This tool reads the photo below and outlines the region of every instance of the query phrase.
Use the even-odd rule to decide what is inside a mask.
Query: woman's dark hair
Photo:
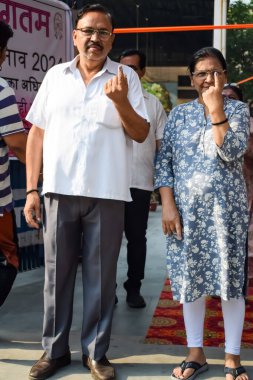
[[[110,21],[112,26],[112,31],[114,28],[114,22],[112,14],[107,8],[100,4],[86,4],[78,13],[75,22],[75,29],[77,26],[78,22],[86,13],[93,12],[99,12],[104,14],[108,17]]]
[[[10,26],[4,22],[5,21],[0,20],[0,50],[6,49],[9,38],[13,37],[13,32]]]
[[[221,63],[223,70],[227,70],[227,65],[225,59],[222,54],[218,49],[211,47],[205,47],[201,49],[194,53],[191,59],[189,64],[188,69],[191,75],[195,70],[195,67],[198,62],[204,59],[209,57],[213,57],[215,58]]]
[[[241,89],[238,85],[230,83],[226,83],[228,84],[225,84],[223,88],[224,90],[229,89],[231,89],[237,96],[240,101],[243,101],[243,94]]]

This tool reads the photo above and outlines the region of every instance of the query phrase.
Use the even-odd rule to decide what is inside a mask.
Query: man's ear
[[[146,70],[145,66],[143,69],[140,69],[140,75],[141,79],[145,74]]]
[[[75,43],[76,39],[77,31],[74,29],[72,33],[72,37],[74,46],[76,46],[76,41]]]

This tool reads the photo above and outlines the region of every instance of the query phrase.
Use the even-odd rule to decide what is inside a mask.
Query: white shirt
[[[93,77],[90,83],[86,86],[82,79],[79,71],[76,66],[80,56],[77,56],[73,61],[54,66],[47,73],[37,95],[27,116],[27,120],[44,130],[43,155],[43,193],[51,192],[60,194],[101,198],[127,201],[131,200],[130,191],[132,152],[132,140],[126,136],[118,113],[113,103],[104,93],[104,84],[111,78],[117,74],[119,64],[107,58],[103,69]],[[128,80],[128,98],[135,111],[144,118],[148,120],[140,83],[137,74],[131,69],[126,66],[122,65]]]
[[[132,176],[132,180],[131,187],[134,188],[150,191],[153,191],[154,187],[153,185],[154,179],[154,163],[156,151],[156,140],[162,139],[164,127],[167,119],[167,116],[161,103],[156,96],[149,93],[143,89],[143,94],[149,118],[150,124],[150,128],[149,133],[145,141],[142,143],[133,142],[133,155]]]

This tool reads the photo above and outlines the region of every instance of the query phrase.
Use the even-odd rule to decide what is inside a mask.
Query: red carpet
[[[172,296],[169,279],[165,281],[164,287],[161,293],[160,298],[145,339],[145,343],[164,344],[185,345],[186,343],[184,328],[184,323],[182,313],[182,305],[178,302],[172,300]],[[223,321],[222,317],[220,299],[217,298],[207,297],[205,325],[204,340],[204,346],[223,347],[224,345],[224,334]],[[247,348],[253,348],[253,288],[250,288],[248,293],[246,307],[246,314],[242,342],[242,347]]]

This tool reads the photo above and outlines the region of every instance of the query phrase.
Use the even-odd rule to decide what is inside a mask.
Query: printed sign
[[[20,114],[25,126],[29,127],[24,119],[36,95],[44,76],[48,69],[56,64],[73,59],[74,55],[72,36],[72,14],[68,6],[62,2],[55,0],[0,0],[0,19],[6,22],[13,28],[14,36],[9,41],[6,59],[0,71],[0,76],[4,78],[14,90],[15,92]],[[25,167],[13,157],[11,157],[10,168],[16,218],[21,260],[20,269],[25,270],[35,268],[39,266],[43,263],[43,242],[42,231],[29,228],[26,223],[23,213],[23,209],[25,202]]]
[[[5,61],[0,72],[0,76],[7,80],[10,85],[15,91],[16,96],[21,116],[24,119],[39,88],[43,78],[48,69],[57,64],[72,59],[74,55],[73,51],[72,34],[72,15],[68,6],[62,2],[54,0],[0,0],[0,18],[11,26],[14,32],[14,36],[9,41],[8,49]]]

